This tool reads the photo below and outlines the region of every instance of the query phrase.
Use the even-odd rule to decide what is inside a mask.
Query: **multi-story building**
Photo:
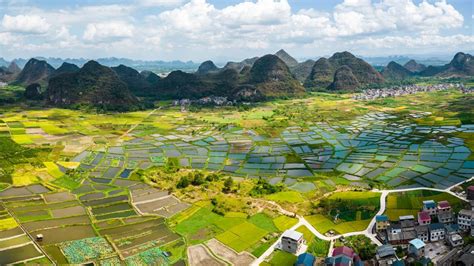
[[[461,230],[466,231],[470,230],[472,225],[472,221],[474,216],[474,211],[465,209],[463,209],[459,211],[457,218],[457,222]]]
[[[388,217],[385,215],[377,215],[375,219],[376,219],[376,231],[379,232],[385,230],[389,227],[390,223]]]
[[[445,239],[445,229],[443,224],[441,223],[434,223],[429,225],[430,237],[430,241],[432,242]]]
[[[409,243],[408,249],[408,253],[412,255],[417,258],[420,258],[425,256],[425,243],[421,240],[417,238],[412,240]]]
[[[418,224],[421,225],[426,225],[431,223],[431,218],[430,214],[426,211],[420,211],[422,212],[418,212]]]
[[[438,202],[437,209],[437,213],[440,213],[447,212],[451,211],[451,206],[449,202],[444,200],[445,201],[442,201]]]
[[[416,235],[417,238],[420,239],[426,243],[429,242],[429,235],[430,237],[428,225],[420,225],[415,227]]]
[[[295,254],[299,251],[302,246],[303,246],[304,242],[303,234],[299,232],[291,230],[286,230],[283,234],[281,240],[281,249],[290,253]]]
[[[436,202],[433,200],[425,200],[427,201],[423,201],[423,211],[425,211],[429,213],[432,216],[436,215]]]

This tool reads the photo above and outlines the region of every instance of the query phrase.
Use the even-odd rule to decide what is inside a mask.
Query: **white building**
[[[445,239],[445,229],[443,224],[439,223],[429,224],[430,236],[430,241],[432,242]]]
[[[298,253],[298,252],[302,246],[303,246],[304,242],[303,234],[299,232],[291,230],[287,230],[283,233],[281,241],[281,249],[290,253],[294,254]]]

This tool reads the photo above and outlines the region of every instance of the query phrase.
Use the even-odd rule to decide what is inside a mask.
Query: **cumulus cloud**
[[[2,26],[5,31],[23,33],[35,34],[39,34],[46,33],[49,29],[51,25],[42,17],[37,15],[23,15],[11,16],[7,14],[3,16],[2,22]]]
[[[313,50],[312,56],[321,55],[343,49],[358,51],[365,49],[386,49],[395,53],[423,47],[443,51],[443,47],[465,47],[472,44],[472,35],[462,33],[464,18],[452,5],[443,0],[424,1],[406,0],[344,0],[329,10],[319,10],[316,2],[312,8],[295,10],[288,0],[251,0],[233,4],[215,6],[207,0],[136,0],[123,4],[71,6],[59,9],[45,10],[33,7],[24,8],[3,17],[0,32],[10,32],[9,39],[19,36],[28,44],[28,35],[23,33],[44,33],[33,36],[44,44],[49,42],[51,47],[58,44],[62,47],[74,48],[78,51],[101,53],[104,48],[115,51],[119,55],[133,53],[141,55],[163,52],[170,52],[172,58],[188,55],[199,57],[209,57],[217,53],[233,56],[235,52],[247,51],[247,55],[255,55],[284,47],[301,47]],[[42,48],[38,41],[38,45],[30,44],[31,49]],[[449,43],[451,36],[453,41]]]
[[[159,6],[175,6],[180,4],[183,3],[183,0],[138,0],[135,2],[139,5],[148,7]]]
[[[109,39],[119,39],[123,38],[132,37],[134,28],[133,25],[127,23],[122,21],[109,21],[111,22],[93,23],[88,24],[83,34],[83,38],[88,41],[103,41]]]

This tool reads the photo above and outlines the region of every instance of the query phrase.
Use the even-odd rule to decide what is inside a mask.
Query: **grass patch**
[[[290,228],[298,222],[299,221],[295,218],[289,217],[285,215],[282,215],[278,217],[274,219],[273,218],[273,222],[280,232],[288,229]]]
[[[281,192],[280,192],[268,195],[265,196],[266,199],[278,202],[282,202],[297,203],[303,202],[305,200],[302,195],[298,192],[294,191],[283,191]]]

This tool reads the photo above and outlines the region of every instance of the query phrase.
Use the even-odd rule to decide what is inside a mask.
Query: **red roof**
[[[428,212],[424,211],[422,211],[418,213],[418,220],[421,221],[430,221],[431,219],[431,218]]]
[[[447,201],[441,201],[438,203],[438,207],[441,208],[449,208],[450,206],[449,202]]]
[[[344,246],[340,247],[338,247],[334,248],[333,253],[332,252],[333,257],[337,256],[342,254],[352,259],[353,258],[355,254],[353,250],[351,248]]]
[[[472,185],[467,188],[467,189],[471,191],[474,191],[474,185]]]

